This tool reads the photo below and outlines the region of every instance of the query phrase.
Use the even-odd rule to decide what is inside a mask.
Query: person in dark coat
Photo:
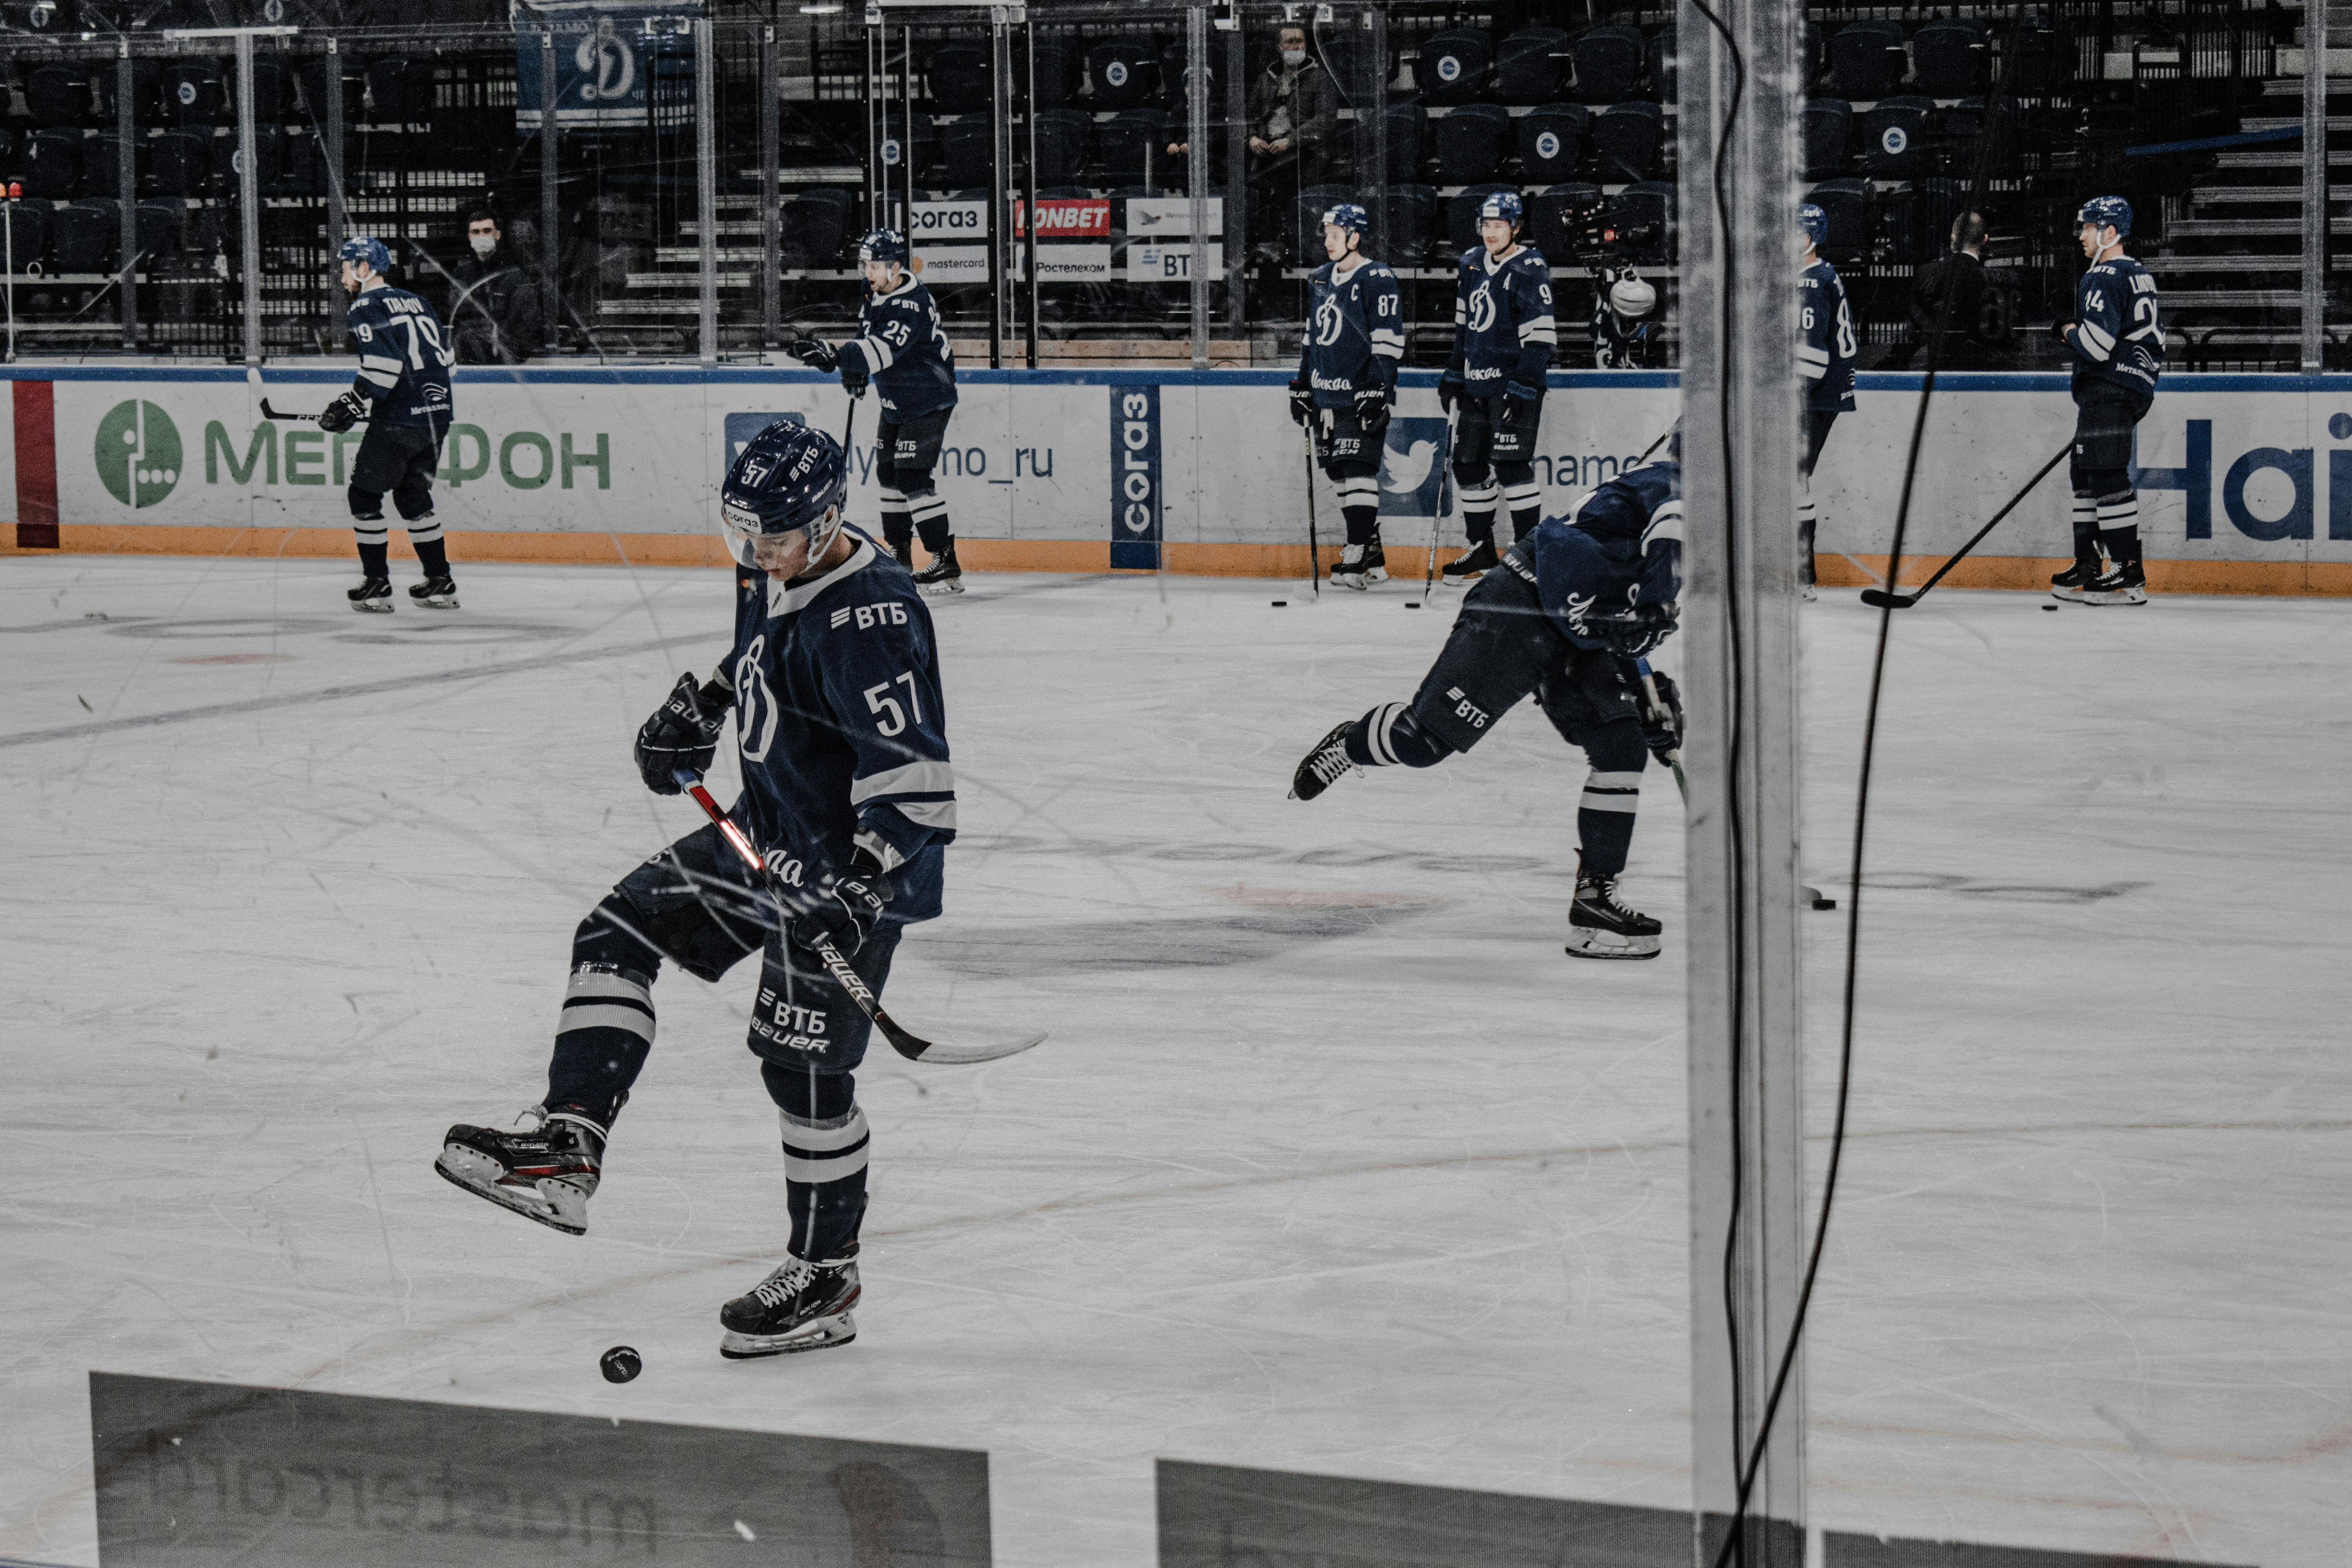
[[[463,364],[515,364],[543,350],[546,339],[538,278],[505,243],[499,223],[491,212],[477,210],[468,220],[468,240],[473,254],[451,273],[446,317],[455,334],[457,363]]]

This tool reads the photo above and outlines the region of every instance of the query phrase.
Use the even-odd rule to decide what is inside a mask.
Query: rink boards
[[[1279,574],[1307,570],[1307,466],[1279,371],[1129,370],[966,372],[937,476],[968,566],[1053,571],[1154,569],[1212,574]],[[849,405],[835,381],[806,371],[743,366],[462,370],[436,499],[456,560],[717,563],[713,499],[730,454],[771,418],[797,417],[840,434]],[[12,417],[0,421],[0,507],[14,502],[7,545],[82,552],[338,556],[351,549],[343,489],[359,436],[261,418],[242,371],[222,367],[7,366]],[[2137,437],[2141,521],[2153,584],[2178,592],[2352,594],[2352,376],[2168,376]],[[2068,438],[2074,413],[2063,374],[1946,376],[1929,414],[1901,575],[1916,582],[1965,540]],[[1823,581],[1861,584],[1883,574],[1920,389],[1916,374],[1870,374],[1830,439],[1816,480]],[[1554,373],[1537,465],[1552,514],[1626,467],[1672,424],[1679,397],[1672,373]],[[1444,473],[1449,437],[1431,372],[1405,373],[1382,472],[1382,531],[1393,573],[1419,572],[1433,541],[1443,556],[1462,542]],[[1948,583],[1957,586],[2036,587],[2072,552],[2063,466]],[[316,410],[349,383],[343,369],[271,370],[265,388],[278,409]],[[874,399],[857,404],[851,516],[872,523]],[[1344,535],[1330,488],[1318,485],[1316,524],[1327,554]]]

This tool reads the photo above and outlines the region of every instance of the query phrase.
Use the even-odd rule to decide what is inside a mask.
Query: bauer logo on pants
[[[1445,419],[1430,417],[1392,417],[1386,429],[1381,485],[1379,514],[1382,517],[1433,519],[1441,514],[1445,466],[1449,454],[1449,427]]]
[[[1162,506],[1162,487],[1159,386],[1153,384],[1109,386],[1112,486],[1110,566],[1115,569],[1156,569],[1160,566]]]

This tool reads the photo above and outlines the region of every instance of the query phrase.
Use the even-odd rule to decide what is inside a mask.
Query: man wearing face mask
[[[477,210],[467,221],[470,257],[452,272],[446,317],[455,331],[457,363],[464,364],[519,363],[543,348],[545,331],[537,278],[506,245],[496,217],[487,210]]]
[[[1307,28],[1297,23],[1284,23],[1277,28],[1278,58],[1252,87],[1246,110],[1251,188],[1265,215],[1254,226],[1257,232],[1284,234],[1283,255],[1296,254],[1294,206],[1300,191],[1323,177],[1325,146],[1337,121],[1337,104],[1330,76],[1310,50]]]

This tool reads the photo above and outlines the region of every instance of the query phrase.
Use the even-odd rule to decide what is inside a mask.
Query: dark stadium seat
[[[1035,118],[1036,181],[1041,185],[1066,185],[1081,179],[1094,157],[1094,124],[1091,116],[1081,110],[1064,109],[1040,110]]]
[[[150,57],[132,60],[131,114],[134,125],[155,124],[160,108],[160,89],[163,61]],[[117,72],[110,61],[94,72],[99,93],[99,120],[102,124],[112,125],[119,121],[119,108],[116,101]]]
[[[1149,100],[1157,85],[1157,72],[1150,49],[1144,43],[1129,40],[1116,40],[1095,46],[1087,55],[1087,70],[1093,107],[1098,110],[1118,110],[1139,107]]]
[[[1139,108],[1123,110],[1109,121],[1097,122],[1095,132],[1097,153],[1107,177],[1104,183],[1114,185],[1162,184],[1169,181],[1171,160],[1165,150],[1175,139],[1170,115],[1160,110]]]
[[[883,154],[888,180],[894,186],[903,186],[909,170],[919,188],[933,174],[940,157],[940,132],[931,115],[920,111],[908,112],[894,105],[887,140],[898,143],[895,153],[886,144]]]
[[[1601,184],[1631,183],[1650,178],[1656,172],[1664,134],[1663,112],[1659,105],[1643,100],[1632,100],[1611,105],[1591,121],[1591,137],[1598,157]]]
[[[1492,180],[1500,173],[1502,158],[1511,140],[1511,116],[1502,105],[1490,103],[1475,103],[1458,106],[1434,124],[1439,184],[1464,184]]]
[[[1517,139],[1523,179],[1528,184],[1548,185],[1572,179],[1580,166],[1589,132],[1590,114],[1581,104],[1552,103],[1538,108],[1517,121]]]
[[[1034,65],[1035,108],[1042,110],[1069,108],[1076,99],[1082,71],[1082,58],[1073,38],[1059,35],[1041,35],[1035,39]],[[1015,70],[1022,74],[1024,92],[1031,62],[1015,53]]]
[[[1808,100],[1801,116],[1801,177],[1811,180],[1832,178],[1844,174],[1852,142],[1853,107],[1844,100],[1827,98]]]
[[[1181,41],[1163,49],[1158,61],[1159,79],[1163,89],[1165,104],[1181,123],[1188,114],[1187,50]],[[1212,46],[1207,62],[1208,80],[1205,85],[1212,123],[1222,118],[1224,107],[1223,100],[1222,47]]]
[[[2075,52],[2071,32],[2036,25],[2024,26],[2013,35],[2004,26],[2000,37],[2006,54],[2001,66],[2004,86],[2019,96],[2041,96],[2065,91],[2074,81]]]
[[[161,113],[166,123],[193,127],[219,123],[224,116],[224,72],[217,59],[201,58],[175,58],[166,65],[162,78]]]
[[[135,208],[137,247],[140,256],[145,258],[139,263],[142,269],[152,268],[158,259],[174,257],[183,247],[187,209],[179,201],[151,199],[139,202]]]
[[[1497,100],[1507,105],[1535,105],[1551,101],[1559,96],[1568,53],[1568,34],[1553,27],[1532,26],[1522,28],[1506,37],[1496,50],[1495,90]]]
[[[1645,264],[1659,264],[1670,259],[1676,186],[1667,182],[1646,181],[1632,184],[1609,200],[1606,213],[1610,222],[1622,231],[1646,226],[1655,234],[1638,244],[1628,242],[1622,254]]]
[[[784,265],[797,268],[827,268],[838,264],[846,240],[853,199],[848,191],[820,187],[797,193],[783,205],[781,223]]]
[[[50,126],[35,132],[29,138],[20,161],[24,169],[26,194],[51,201],[68,200],[79,195],[84,137],[79,130]]]
[[[1390,184],[1412,184],[1417,179],[1429,141],[1428,129],[1430,121],[1425,110],[1417,103],[1392,104],[1387,111],[1388,172]]]
[[[56,271],[66,274],[110,273],[119,268],[118,247],[121,213],[119,200],[86,199],[60,205],[52,218],[52,245]]]
[[[1433,186],[1410,182],[1391,184],[1386,191],[1389,233],[1376,237],[1375,252],[1397,268],[1420,265],[1433,242],[1442,241],[1439,198]]]
[[[351,55],[337,55],[301,61],[297,73],[300,100],[299,116],[306,121],[323,124],[326,115],[328,93],[328,68],[331,59],[343,76],[342,109],[346,122],[357,121],[363,106],[364,79],[358,62]],[[538,108],[536,103],[525,107]]]
[[[283,140],[283,156],[275,190],[280,195],[300,196],[324,196],[328,186],[324,143],[320,136],[305,124],[298,122],[289,128]]]
[[[212,143],[215,138],[212,129],[172,128],[154,139],[151,160],[155,195],[170,197],[202,196],[211,189],[213,163]]]
[[[1633,98],[1646,63],[1647,47],[1640,33],[1627,26],[1594,26],[1577,38],[1571,47],[1577,80],[1570,95],[1577,102],[1595,106],[1614,104]]]
[[[46,265],[44,258],[49,245],[53,205],[47,200],[26,197],[0,205],[0,222],[6,225],[5,259],[13,262],[15,271],[21,274],[34,265]]]
[[[953,187],[987,186],[992,184],[992,130],[988,120],[964,115],[941,128],[945,184]]]
[[[289,112],[292,75],[284,62],[274,58],[257,58],[254,62],[254,106],[257,123],[283,121]],[[233,120],[235,100],[233,95],[230,99]]]
[[[79,127],[90,121],[95,116],[88,68],[79,63],[54,62],[37,67],[26,78],[23,90],[26,110],[36,125],[44,127]]]
[[[1662,102],[1675,102],[1677,90],[1677,36],[1675,28],[1667,27],[1653,35],[1648,41],[1647,86],[1644,96]]]
[[[1605,199],[1600,186],[1587,183],[1570,182],[1557,184],[1533,198],[1528,205],[1528,236],[1555,270],[1573,265],[1578,261],[1578,237],[1589,218],[1602,212]]]
[[[1869,184],[1860,178],[1840,178],[1821,183],[1808,192],[1805,200],[1822,207],[1828,220],[1828,237],[1819,247],[1825,258],[1842,268],[1857,262],[1869,251],[1874,221]]]
[[[1478,224],[1479,208],[1489,195],[1497,192],[1516,192],[1518,187],[1508,184],[1485,184],[1469,187],[1448,200],[1445,216],[1446,240],[1449,251],[1454,257],[1479,243]]]
[[[282,180],[285,136],[282,124],[275,123],[265,125],[257,123],[255,130],[256,174],[257,190],[266,195],[274,191]],[[239,138],[229,135],[215,137],[212,142],[214,190],[225,195],[234,196],[240,188],[240,174],[237,163]]]
[[[1430,36],[1421,46],[1413,76],[1423,103],[1434,106],[1451,106],[1475,101],[1483,96],[1493,59],[1493,43],[1488,33],[1466,28],[1443,31]]]
[[[1885,180],[1913,179],[1927,171],[1929,121],[1935,109],[1932,100],[1924,97],[1900,95],[1883,99],[1859,115],[1864,169],[1871,178]]]
[[[990,66],[986,52],[973,45],[948,45],[932,51],[924,67],[933,112],[943,114],[991,111],[992,92]]]
[[[1981,92],[1986,82],[1990,54],[1985,26],[1975,20],[1947,19],[1924,23],[1913,38],[1914,91],[1932,99],[1956,99]]]
[[[1891,22],[1865,20],[1849,23],[1829,40],[1830,68],[1837,94],[1851,101],[1868,102],[1892,94],[1904,75],[1907,65],[1900,26]]]
[[[1802,86],[1809,89],[1818,83],[1824,71],[1826,63],[1826,46],[1821,24],[1809,18],[1803,25],[1800,46],[1800,66]]]
[[[123,139],[113,130],[105,130],[86,140],[82,149],[84,173],[84,194],[95,196],[110,196],[120,199],[120,153]],[[148,187],[152,178],[148,140],[142,132],[134,131],[131,139],[134,156],[134,192]]]
[[[425,124],[432,119],[434,67],[430,58],[394,56],[370,60],[365,71],[369,98],[368,123],[392,125]],[[257,69],[257,87],[261,86],[260,72]]]

